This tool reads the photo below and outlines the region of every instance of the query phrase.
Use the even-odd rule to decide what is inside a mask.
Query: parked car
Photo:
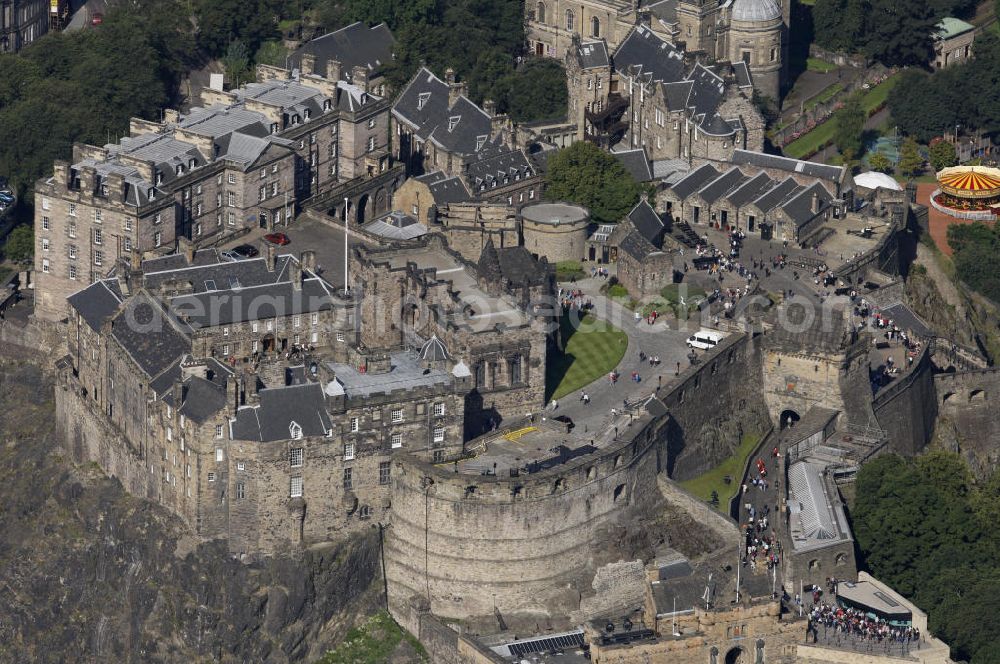
[[[252,258],[259,255],[259,250],[254,246],[247,244],[243,244],[235,247],[231,250],[232,253],[242,258]]]
[[[724,339],[724,335],[719,332],[712,330],[701,329],[687,340],[687,345],[691,348],[695,348],[703,350],[711,349],[720,343]]]
[[[93,14],[91,18],[91,26],[97,26],[103,24],[103,14],[98,12]]]
[[[0,192],[0,202],[8,204],[12,204],[15,200],[13,194],[6,192]]]
[[[282,246],[286,245],[290,243],[289,237],[285,234],[280,232],[271,233],[264,236],[264,239],[269,242],[277,245]]]
[[[222,251],[219,255],[222,260],[232,262],[236,261],[241,260],[241,257],[232,251]]]

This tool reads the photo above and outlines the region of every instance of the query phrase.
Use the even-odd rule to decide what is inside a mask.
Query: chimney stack
[[[813,214],[818,214],[820,210],[820,198],[817,192],[814,191],[812,194],[811,203],[811,210]]]
[[[316,56],[310,53],[302,54],[300,65],[300,72],[304,75],[310,75],[315,73]]]
[[[263,243],[265,260],[267,269],[272,272],[275,271],[276,267],[277,257],[275,247],[271,243],[264,241]]]
[[[231,413],[234,417],[239,407],[239,395],[240,391],[238,381],[236,375],[230,375],[226,381],[226,395]]]
[[[496,113],[496,106],[495,102],[491,99],[487,99],[483,101],[483,109],[492,119]]]
[[[174,412],[178,413],[183,403],[183,383],[179,380],[175,380],[172,386],[172,395],[174,407]]]
[[[366,92],[368,92],[368,71],[366,66],[360,65],[352,67],[352,83],[357,87]]]
[[[335,59],[327,60],[327,79],[335,82],[343,79],[343,68],[342,63]]]
[[[308,271],[315,274],[316,268],[316,258],[315,251],[307,250],[301,253],[300,261],[303,271]]]
[[[289,274],[289,278],[295,290],[301,290],[302,286],[303,272],[301,263],[293,258],[288,261]]]

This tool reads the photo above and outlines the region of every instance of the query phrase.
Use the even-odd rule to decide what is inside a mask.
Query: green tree
[[[900,159],[898,165],[900,172],[905,176],[910,178],[914,177],[923,171],[924,161],[920,154],[918,145],[912,137],[908,137],[903,143],[900,152]]]
[[[34,240],[33,229],[31,225],[22,225],[17,227],[8,235],[5,246],[5,254],[7,258],[15,262],[25,262],[30,260],[33,254],[34,246]]]
[[[943,140],[931,143],[929,150],[929,160],[936,173],[944,168],[956,165],[958,161],[954,144]]]
[[[871,168],[876,171],[884,173],[892,173],[892,162],[883,152],[874,152],[867,157]]]
[[[222,63],[232,88],[238,88],[241,81],[245,82],[250,78],[249,65],[249,53],[246,45],[240,41],[235,41],[230,44],[225,56],[222,59]]]
[[[817,43],[824,48],[835,51],[856,52],[865,45],[865,18],[861,0],[817,0],[812,8],[813,28]]]
[[[848,98],[844,105],[834,116],[835,127],[833,139],[846,162],[850,162],[860,156],[862,148],[862,134],[867,116],[861,102],[860,96],[856,94]]]
[[[255,52],[262,42],[280,37],[277,30],[277,11],[262,0],[248,3],[243,0],[193,0],[194,17],[197,28],[197,43],[205,52],[214,57],[220,57],[226,54],[232,42],[239,40],[245,43],[249,52]]]
[[[562,118],[566,116],[568,107],[568,94],[565,70],[561,63],[552,59],[529,59],[515,72],[504,79],[506,96],[502,100],[502,111],[509,113],[514,122],[527,122]]]
[[[621,163],[613,156],[587,141],[580,141],[552,156],[548,162],[546,197],[550,200],[562,200],[580,204],[589,209],[596,222],[617,222],[637,203],[642,188],[625,170]]]
[[[253,59],[256,64],[262,64],[280,67],[284,67],[286,63],[286,58],[290,51],[278,40],[265,41],[257,50]]]

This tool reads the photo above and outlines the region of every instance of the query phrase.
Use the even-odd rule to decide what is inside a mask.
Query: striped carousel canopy
[[[980,166],[959,166],[944,169],[937,174],[937,179],[942,191],[953,196],[964,198],[986,198],[1000,195],[1000,169]]]

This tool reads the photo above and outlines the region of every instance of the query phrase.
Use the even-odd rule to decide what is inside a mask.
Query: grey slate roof
[[[295,289],[292,283],[288,281],[252,287],[228,290],[228,292],[205,292],[174,297],[170,302],[171,310],[196,327],[222,325],[327,310],[333,307],[333,296],[318,276],[303,280],[301,289]]]
[[[765,168],[779,169],[792,173],[799,173],[813,177],[839,182],[845,174],[844,167],[824,164],[746,150],[736,149],[730,161],[735,165],[750,165]]]
[[[635,259],[641,261],[648,255],[657,249],[651,244],[636,230],[627,234],[619,243],[619,250],[624,252]]]
[[[687,175],[672,186],[672,191],[682,200],[686,198],[712,180],[718,177],[720,172],[708,163],[703,165],[688,173]]]
[[[577,56],[582,70],[606,67],[611,63],[606,45],[602,39],[597,41],[589,41],[581,44],[577,49]]]
[[[767,213],[798,192],[800,188],[793,178],[790,176],[753,201],[753,202],[762,212]]]
[[[679,81],[684,78],[684,69],[683,54],[673,45],[667,42],[644,26],[638,26],[632,30],[613,55],[614,67],[618,72],[628,75],[639,76],[648,81],[657,80],[667,82]]]
[[[449,89],[447,83],[436,76],[425,67],[421,67],[400,94],[393,106],[393,115],[415,128],[415,133],[425,140],[437,126],[448,113]]]
[[[434,172],[421,176],[416,179],[427,184],[437,205],[469,201],[473,198],[463,181],[457,176],[448,177],[443,171],[434,171]]]
[[[643,148],[616,152],[611,152],[619,162],[621,162],[627,172],[638,182],[647,182],[653,180],[653,175],[650,162]]]
[[[143,285],[151,291],[163,290],[168,292],[176,289],[176,285],[190,283],[195,293],[229,290],[232,284],[238,288],[244,288],[276,283],[287,280],[288,265],[295,258],[289,255],[281,255],[276,258],[276,265],[273,271],[269,270],[266,258],[262,257],[236,261],[219,261],[191,265],[165,267],[157,262],[147,261],[144,265]]]
[[[116,313],[122,301],[122,297],[117,284],[117,280],[110,279],[98,281],[68,297],[68,302],[83,318],[86,323],[95,331],[99,331],[104,322]]]
[[[534,258],[528,250],[522,246],[501,248],[498,252],[501,273],[513,286],[528,286],[543,283],[549,273],[542,262]]]
[[[677,22],[677,0],[661,0],[648,5],[644,8],[649,11],[651,15],[664,22],[672,24]]]
[[[427,227],[404,213],[397,211],[393,211],[364,225],[363,230],[378,236],[390,239],[400,239],[404,240],[413,239],[425,235],[428,231]]]
[[[390,353],[390,371],[386,373],[360,373],[351,365],[330,362],[326,365],[335,373],[335,381],[341,385],[349,398],[365,397],[375,394],[383,394],[398,390],[410,390],[414,388],[449,384],[453,379],[452,374],[442,368],[423,368],[416,353],[407,351]]]
[[[492,120],[488,114],[464,96],[460,96],[440,120],[429,136],[429,140],[449,151],[465,155],[471,155],[484,146],[492,131]]]
[[[394,59],[395,40],[390,30],[384,23],[368,28],[360,21],[335,31],[314,39],[304,45],[290,57],[294,67],[301,67],[302,54],[313,54],[316,58],[315,73],[328,78],[328,64],[332,59],[341,63],[343,75],[350,77],[354,66],[365,66],[370,73],[379,71]]]
[[[123,309],[112,321],[112,335],[134,360],[145,374],[151,378],[158,375],[191,349],[190,339],[175,329],[170,316],[154,301],[145,293],[141,292],[126,301]]]
[[[693,81],[686,80],[682,81],[678,81],[662,83],[661,85],[667,105],[669,111],[681,111],[687,109],[687,102],[694,84]]]
[[[739,87],[752,87],[753,83],[751,74],[746,63],[741,60],[733,64],[734,73]]]
[[[225,407],[226,403],[226,396],[225,385],[196,376],[191,376],[183,382],[182,395],[182,403],[177,412],[200,424],[205,422]],[[177,409],[177,405],[174,401],[172,390],[168,389],[164,394],[163,401],[172,407]]]
[[[782,210],[800,227],[808,222],[828,207],[833,198],[820,183],[814,183],[808,187],[804,188],[782,205]],[[819,212],[812,212],[812,203],[814,195],[819,198]]]
[[[627,215],[627,217],[637,231],[652,245],[657,248],[662,247],[662,240],[665,228],[663,221],[646,200],[640,200]]]
[[[709,203],[713,203],[727,193],[733,190],[747,180],[746,176],[737,168],[733,167],[700,189],[698,193],[705,202]]]
[[[265,442],[291,439],[290,431],[293,422],[302,428],[302,438],[326,435],[332,428],[330,419],[326,411],[323,390],[317,382],[304,384],[263,389],[258,392],[260,405],[243,407],[239,409],[231,427],[233,440],[253,440]]]
[[[771,187],[775,184],[765,172],[760,172],[729,193],[726,197],[729,202],[737,208],[742,206],[759,197]]]
[[[485,191],[530,177],[534,174],[534,169],[521,148],[514,149],[499,145],[490,144],[477,152],[467,165],[466,176],[474,192]]]

